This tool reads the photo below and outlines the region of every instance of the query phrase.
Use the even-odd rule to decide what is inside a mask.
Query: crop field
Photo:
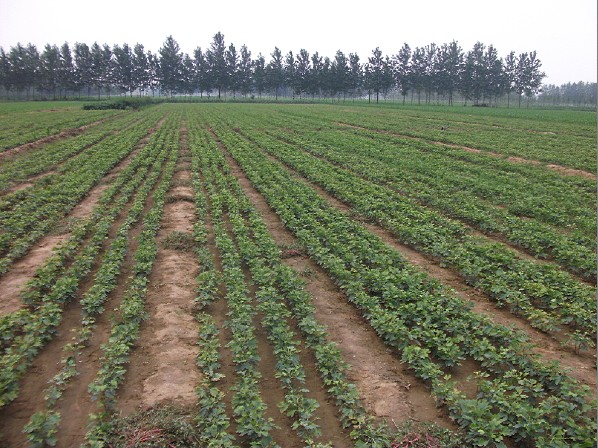
[[[317,447],[596,447],[596,112],[428,107],[373,107],[356,104],[159,104],[136,111],[85,111],[76,103],[0,103],[0,447],[78,446]]]

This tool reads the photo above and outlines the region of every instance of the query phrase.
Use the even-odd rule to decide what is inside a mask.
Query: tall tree
[[[15,46],[11,47],[7,56],[9,69],[8,74],[8,84],[10,88],[15,90],[17,94],[22,93],[26,87],[24,74],[26,70],[26,65],[25,47],[19,42]]]
[[[38,85],[41,91],[53,95],[53,99],[56,99],[56,95],[59,82],[60,52],[59,48],[55,45],[51,45],[47,44],[44,49],[40,57],[39,81]]]
[[[143,95],[145,91],[149,89],[150,79],[150,72],[149,61],[143,45],[138,43],[137,43],[133,50],[133,78],[135,86],[139,93],[139,97]]]
[[[295,95],[299,93],[298,90],[298,84],[296,76],[296,64],[294,55],[292,51],[289,51],[284,59],[283,72],[284,70],[284,79],[285,85],[291,89],[292,97],[293,101],[295,99]]]
[[[411,102],[413,103],[413,92],[416,92],[418,96],[418,104],[421,104],[421,93],[425,88],[426,64],[426,54],[424,48],[416,47],[412,54],[410,68],[410,79],[412,90]]]
[[[354,100],[356,95],[359,95],[363,84],[363,69],[360,60],[359,56],[355,53],[349,53],[349,87],[351,94]]]
[[[87,96],[89,96],[93,78],[91,53],[87,44],[83,43],[75,43],[74,48],[75,77],[76,86],[80,96],[81,89],[87,88]]]
[[[113,62],[112,60],[113,56],[111,47],[107,44],[103,44],[102,49],[102,65],[104,70],[103,77],[102,85],[106,92],[109,99],[111,95],[112,84],[114,75],[112,71],[113,69]]]
[[[463,65],[463,51],[456,41],[452,41],[451,43],[442,45],[439,49],[437,79],[438,77],[438,89],[440,94],[448,94],[449,105],[453,105],[453,100],[454,92],[458,89]]]
[[[218,90],[218,97],[220,100],[222,91],[226,88],[228,81],[228,66],[226,58],[226,50],[224,38],[223,34],[219,32],[213,36],[213,40],[210,47],[206,52],[206,58],[209,68],[211,85]]]
[[[95,41],[90,50],[91,54],[91,81],[93,85],[97,90],[98,100],[101,95],[101,88],[105,85],[107,76],[109,72],[109,68],[104,65],[105,61],[103,51],[101,46]]]
[[[162,47],[159,50],[159,72],[160,88],[172,97],[177,91],[182,71],[182,54],[179,45],[172,36],[168,36]]]
[[[312,97],[313,98],[321,93],[322,82],[323,66],[323,58],[316,52],[311,55],[311,70],[309,78],[309,85],[308,90]]]
[[[460,86],[461,93],[468,99],[472,99],[476,106],[485,93],[488,80],[488,74],[485,59],[485,45],[477,41],[472,50],[469,51],[466,56]]]
[[[201,48],[197,47],[194,51],[194,70],[196,87],[200,93],[200,97],[202,97],[204,92],[209,93],[211,90],[211,83],[209,65],[205,56]]]
[[[60,63],[58,71],[58,81],[59,87],[64,93],[65,98],[68,91],[75,88],[75,69],[73,57],[68,43],[66,42],[60,47]]]
[[[306,49],[301,49],[297,55],[296,64],[296,71],[295,75],[297,80],[297,90],[300,97],[305,94],[309,91],[310,73],[311,69],[310,56]]]
[[[9,61],[8,56],[5,51],[4,48],[0,47],[0,85],[2,85],[7,93],[11,90],[12,84],[10,77],[11,67]]]
[[[226,65],[226,80],[225,85],[227,90],[232,90],[233,95],[236,99],[236,92],[238,88],[238,62],[239,57],[235,46],[231,43],[225,53]]]
[[[431,43],[424,48],[425,54],[425,67],[423,80],[426,97],[426,104],[431,103],[432,94],[438,87],[439,62],[438,53],[438,48],[435,43]]]
[[[399,89],[403,97],[403,105],[407,95],[412,85],[410,77],[411,77],[411,67],[410,63],[411,55],[411,47],[405,42],[403,46],[394,57],[393,66],[394,66],[395,84]]]
[[[114,61],[113,71],[114,73],[114,81],[117,87],[123,92],[128,92],[131,97],[136,87],[133,64],[134,60],[130,46],[126,43],[121,48],[118,44],[113,47]]]
[[[376,95],[376,103],[378,103],[380,92],[385,94],[392,85],[393,79],[391,65],[388,57],[384,58],[380,49],[377,46],[376,49],[372,50],[372,56],[368,58],[367,71],[368,76],[367,79],[367,85],[368,91],[373,91]]]
[[[267,77],[265,57],[259,52],[257,59],[253,61],[252,65],[253,67],[253,87],[258,94],[260,98],[267,87]]]
[[[505,89],[504,71],[502,59],[498,57],[497,51],[493,45],[489,45],[484,56],[484,61],[486,69],[486,73],[485,94],[491,103],[492,99],[496,100],[504,93]]]
[[[181,75],[180,84],[178,90],[186,95],[193,95],[195,90],[194,73],[195,70],[193,61],[189,55],[185,53],[182,58],[181,71]]]
[[[252,66],[251,53],[245,45],[242,45],[240,52],[240,56],[238,66],[238,87],[242,95],[246,97],[251,91],[252,87]]]
[[[537,58],[536,51],[529,53],[523,53],[519,55],[516,73],[516,89],[519,95],[519,108],[521,105],[521,97],[523,93],[528,99],[527,103],[529,106],[529,98],[540,91],[542,80],[546,75],[540,70],[541,66],[541,61]]]
[[[29,98],[29,91],[32,95],[36,94],[34,89],[39,77],[40,59],[40,55],[38,50],[36,46],[30,43],[26,46],[26,82],[28,89],[28,93],[27,97]]]
[[[332,94],[342,94],[344,99],[346,98],[346,94],[350,91],[350,80],[349,61],[345,55],[341,50],[337,50],[334,61],[332,62],[331,73],[331,86],[333,90]]]
[[[148,67],[149,71],[148,75],[149,79],[149,88],[152,93],[152,96],[155,96],[155,92],[160,88],[160,81],[161,83],[160,74],[161,71],[160,66],[160,61],[158,55],[148,51]]]
[[[504,80],[505,92],[507,95],[507,107],[511,106],[510,105],[510,96],[513,91],[515,91],[516,85],[516,81],[517,59],[515,55],[515,52],[511,51],[504,59]]]
[[[283,58],[280,48],[276,47],[271,55],[271,59],[266,68],[266,74],[267,84],[269,88],[275,92],[275,99],[278,99],[279,90],[283,87],[284,83],[284,79]]]
[[[320,76],[320,89],[324,97],[326,98],[334,95],[335,89],[333,85],[332,72],[332,62],[328,56],[324,56],[322,64],[322,68]]]
[[[26,91],[27,100],[29,99],[36,84],[36,80],[39,75],[40,56],[36,47],[31,44],[24,46],[19,43],[14,47],[11,48],[7,56],[8,65],[11,67],[8,73],[8,82],[10,86],[15,88],[18,94]]]

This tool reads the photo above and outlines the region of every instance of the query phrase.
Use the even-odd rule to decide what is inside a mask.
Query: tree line
[[[143,45],[117,45],[76,43],[71,47],[67,42],[60,46],[46,44],[41,52],[32,44],[23,45],[19,43],[6,51],[0,46],[0,84],[6,92],[29,98],[36,94],[59,99],[73,93],[108,97],[113,93],[147,95],[223,95],[242,96],[254,95],[291,96],[295,98],[350,98],[363,97],[377,101],[391,91],[398,93],[406,100],[429,103],[435,98],[443,98],[452,104],[456,93],[476,105],[493,103],[506,95],[508,103],[512,94],[518,96],[520,106],[522,96],[531,97],[540,91],[545,74],[541,70],[541,62],[534,51],[517,54],[512,51],[501,58],[495,47],[478,42],[468,51],[464,51],[455,40],[447,44],[411,48],[406,42],[394,55],[384,55],[378,46],[363,63],[356,53],[345,54],[339,50],[332,58],[302,49],[296,54],[290,51],[284,55],[276,46],[267,61],[261,53],[255,58],[244,44],[237,50],[234,44],[226,45],[223,33],[217,32],[206,50],[198,46],[191,55],[182,52],[176,40],[170,35],[156,54],[145,50]]]
[[[561,105],[595,107],[597,102],[597,82],[592,83],[580,81],[572,83],[570,82],[559,86],[552,84],[544,85],[541,93],[538,99],[541,104]]]

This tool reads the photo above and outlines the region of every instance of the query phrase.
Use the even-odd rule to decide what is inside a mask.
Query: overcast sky
[[[36,44],[41,51],[44,45],[81,42],[107,44],[143,44],[147,50],[157,51],[169,34],[175,38],[184,52],[191,53],[198,46],[207,48],[218,30],[224,34],[226,44],[247,45],[254,58],[262,51],[268,62],[275,45],[285,54],[291,49],[295,54],[302,48],[332,58],[338,48],[346,53],[357,52],[363,63],[377,45],[385,55],[395,54],[405,42],[412,47],[446,43],[456,39],[464,50],[470,50],[476,41],[494,45],[503,58],[510,50],[518,53],[536,50],[547,77],[544,82],[558,84],[570,81],[597,81],[597,0],[500,0],[496,1],[472,0],[367,0],[363,1],[317,0],[281,1],[247,0],[167,0],[159,2],[151,0],[105,0],[94,2],[82,0],[0,0],[0,46],[7,50],[18,42]]]

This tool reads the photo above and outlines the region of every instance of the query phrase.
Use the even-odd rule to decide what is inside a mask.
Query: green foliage
[[[469,281],[546,332],[569,326],[567,345],[578,352],[592,348],[595,325],[589,288],[554,265],[521,259],[502,246],[472,235],[464,221],[512,239],[540,256],[551,257],[572,272],[584,272],[590,264],[586,252],[596,243],[587,234],[586,216],[572,217],[572,231],[565,234],[560,227],[569,210],[587,203],[589,182],[548,175],[537,181],[571,202],[561,205],[549,198],[545,210],[535,210],[532,195],[502,211],[477,197],[493,193],[503,201],[537,187],[522,180],[537,175],[540,168],[505,169],[505,161],[490,162],[479,155],[461,157],[450,148],[443,159],[435,146],[421,147],[406,139],[398,145],[374,132],[358,130],[345,136],[313,108],[314,119],[292,110],[277,115],[263,109],[258,130],[253,117],[216,106],[205,113],[188,115],[187,121],[196,214],[193,233],[172,233],[163,243],[192,249],[199,260],[197,299],[199,331],[197,364],[202,373],[196,392],[198,405],[192,416],[183,411],[162,410],[171,416],[181,415],[181,420],[169,422],[160,409],[146,427],[132,420],[125,424],[111,413],[144,315],[143,299],[158,248],[155,239],[176,162],[179,116],[172,116],[105,191],[90,217],[74,224],[70,236],[37,272],[24,293],[28,307],[0,318],[0,407],[17,398],[20,378],[61,322],[63,306],[78,296],[81,283],[97,265],[92,285],[81,298],[82,324],[72,343],[65,346],[61,368],[45,392],[46,408],[32,416],[25,430],[32,446],[52,445],[61,416],[53,409],[70,381],[77,375],[77,357],[88,340],[121,271],[131,227],[144,218],[129,285],[102,353],[100,372],[89,389],[102,411],[90,419],[89,445],[188,446],[234,447],[237,440],[256,446],[275,446],[261,386],[256,332],[264,330],[276,359],[276,376],[284,395],[278,407],[306,446],[323,447],[317,416],[318,404],[306,389],[302,350],[313,352],[318,372],[341,421],[357,447],[505,446],[508,439],[522,446],[592,446],[595,442],[595,405],[588,389],[575,382],[557,365],[540,362],[522,333],[492,323],[414,267],[360,225],[362,219],[380,223],[411,245],[456,268]],[[312,300],[297,272],[281,263],[281,258],[308,255],[326,270],[388,347],[431,389],[433,396],[462,429],[459,434],[424,425],[392,427],[377,424],[363,406],[338,348],[327,339],[327,329],[317,322]],[[298,246],[278,248],[261,217],[243,192],[210,128],[298,240]],[[16,235],[46,231],[33,219],[16,216],[20,201],[33,213],[60,192],[59,176],[49,176],[44,183],[2,198],[0,205]],[[152,120],[115,121],[130,124],[113,153],[105,143],[114,128],[106,126],[87,142],[93,147],[96,137],[102,146],[86,153],[106,170],[131,150],[158,113],[149,108]],[[474,192],[451,194],[442,165],[453,158],[463,178],[491,173],[493,163],[506,173]],[[226,415],[221,360],[221,326],[228,326],[233,336],[227,346],[235,364],[232,392],[232,415]],[[479,386],[475,398],[465,396],[449,373],[466,360],[476,362],[480,368],[470,380]],[[350,214],[338,213],[309,188],[312,181],[352,207]],[[225,297],[230,319],[220,326],[208,313],[210,302]],[[105,240],[118,216],[124,219],[109,245]],[[221,272],[215,267],[212,236],[223,268]],[[94,179],[102,174],[91,165],[84,165]],[[72,147],[73,160],[83,164],[76,145]],[[309,130],[318,119],[322,125],[317,133]],[[310,179],[297,182],[293,170]],[[231,418],[235,420],[237,437],[231,432]],[[68,206],[67,202],[54,202],[57,209]],[[215,235],[209,235],[207,221],[212,223]],[[85,182],[73,174],[70,183]],[[14,238],[0,240],[8,248]],[[150,196],[154,207],[145,210]]]
[[[53,411],[47,412],[38,412],[33,415],[27,425],[25,425],[23,432],[27,433],[27,439],[31,447],[36,448],[43,448],[47,446],[56,446],[57,442],[56,435],[59,423],[60,423],[60,414]]]
[[[402,354],[404,360],[417,376],[430,383],[436,397],[460,424],[468,441],[480,445],[501,445],[507,436],[529,443],[545,439],[559,427],[566,432],[569,442],[584,444],[594,431],[595,423],[588,415],[587,391],[562,373],[557,367],[541,363],[526,348],[524,336],[512,330],[492,324],[488,319],[468,311],[468,306],[460,300],[450,296],[436,283],[407,265],[398,254],[362,228],[329,206],[307,186],[291,177],[283,166],[272,161],[259,149],[277,147],[272,140],[258,145],[221,122],[211,121],[212,128],[271,206],[299,239],[310,256],[325,268],[388,345]],[[492,384],[475,402],[466,400],[454,387],[444,370],[459,363],[465,357],[471,357],[482,365],[485,373],[494,377]],[[373,216],[382,216],[383,207],[396,207],[397,200],[384,199],[365,193],[357,183],[347,186],[340,176],[332,191],[342,197],[362,197]],[[311,160],[311,165],[316,166],[323,186],[338,175],[320,161]],[[500,263],[510,262],[509,254],[480,246],[480,252]],[[559,403],[570,412],[568,421],[547,411],[549,403]],[[427,214],[428,226],[420,229],[430,234],[427,240],[433,245],[439,238],[428,232],[437,229],[432,224],[437,217]],[[447,233],[459,231],[459,225],[437,230]],[[522,414],[526,421],[547,422],[534,425],[521,425]],[[478,268],[489,273],[498,271],[481,263]],[[502,398],[499,391],[507,390],[508,401]],[[418,214],[405,207],[403,213]],[[541,267],[545,278],[550,271]],[[537,405],[530,404],[530,395]],[[235,126],[241,124],[235,116]]]
[[[165,100],[151,97],[124,97],[122,98],[118,98],[111,100],[100,101],[83,105],[82,109],[87,111],[92,110],[139,110],[145,107],[161,103]]]

